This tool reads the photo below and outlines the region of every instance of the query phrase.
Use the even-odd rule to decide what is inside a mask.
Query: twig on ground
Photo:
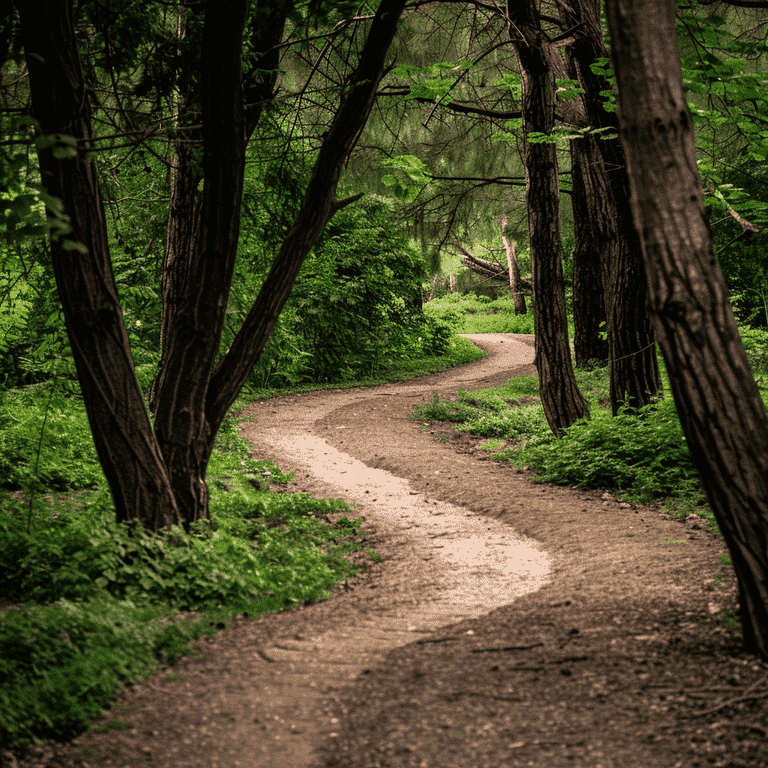
[[[544,645],[543,642],[539,642],[529,645],[519,645],[501,646],[471,649],[471,653],[494,652],[499,652],[512,651],[527,650]]]

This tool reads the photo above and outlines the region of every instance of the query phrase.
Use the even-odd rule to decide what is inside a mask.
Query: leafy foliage
[[[561,441],[543,434],[508,456],[517,466],[529,466],[536,469],[536,479],[541,482],[552,482],[584,488],[598,488],[618,491],[625,500],[640,503],[648,503],[661,499],[686,499],[690,504],[699,505],[705,503],[697,472],[689,453],[672,399],[666,399],[641,409],[638,415],[621,412],[613,418],[607,410],[593,408],[591,420],[578,422],[570,427]]]
[[[592,419],[578,422],[567,429],[562,437],[556,438],[548,428],[541,406],[530,401],[538,392],[537,377],[523,377],[512,379],[503,386],[470,392],[463,388],[455,401],[441,402],[437,396],[428,404],[415,406],[415,418],[455,422],[457,430],[489,438],[501,438],[509,442],[507,446],[493,455],[494,459],[534,470],[536,481],[612,490],[626,500],[642,503],[664,500],[673,507],[689,510],[704,503],[697,472],[692,462],[672,399],[668,398],[646,407],[638,415],[622,411],[614,418],[604,405],[608,403],[608,372],[605,368],[576,371],[580,389],[590,398]]]
[[[4,496],[0,501],[0,593],[22,606],[0,614],[0,675],[5,679],[0,695],[0,747],[43,738],[68,738],[82,730],[123,684],[145,678],[161,663],[172,664],[198,637],[225,627],[233,615],[244,612],[253,615],[327,598],[331,586],[361,570],[346,559],[346,554],[364,548],[361,520],[349,517],[350,508],[343,501],[314,499],[305,494],[274,494],[263,490],[271,483],[285,483],[291,478],[270,462],[251,460],[247,445],[231,421],[220,437],[211,461],[212,510],[217,525],[202,521],[188,533],[180,528],[155,535],[137,526],[116,524],[108,495],[104,492],[62,500],[37,500],[30,534],[27,530],[27,505]],[[178,617],[179,611],[195,612],[186,618]]]
[[[87,417],[80,401],[54,389],[53,384],[33,386],[22,390],[0,391],[0,475],[3,487],[44,490],[93,489],[105,481],[97,458]]]
[[[381,160],[381,167],[398,171],[397,174],[385,174],[381,180],[385,186],[391,188],[395,196],[399,201],[409,203],[415,199],[424,187],[431,182],[432,176],[426,164],[416,156],[407,154]]]

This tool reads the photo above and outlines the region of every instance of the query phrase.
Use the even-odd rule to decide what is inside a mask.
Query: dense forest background
[[[270,342],[244,388],[345,379],[376,368],[422,336],[422,349],[440,351],[440,339],[422,325],[421,301],[456,288],[496,297],[508,282],[502,232],[515,243],[525,286],[530,267],[517,60],[502,20],[480,5],[432,4],[407,12],[399,27],[391,58],[397,63],[381,83],[373,112],[349,159],[341,183],[346,192],[368,196],[337,216],[311,252]],[[163,4],[150,13],[134,4],[79,3],[76,18],[90,95],[95,99],[94,129],[114,270],[140,383],[148,391],[157,374],[160,357],[163,267],[169,236],[169,205],[180,145],[199,153],[199,106],[187,92],[199,21]],[[699,159],[716,250],[742,328],[765,329],[768,286],[765,260],[766,186],[763,167],[768,150],[762,100],[766,66],[763,41],[765,20],[761,11],[712,4],[681,9],[678,22],[685,83],[696,123]],[[325,130],[366,19],[341,20],[343,8],[322,19],[295,11],[278,47],[273,89],[248,148],[239,254],[220,350],[228,349],[299,206]],[[47,234],[58,220],[44,221],[45,204],[55,208],[41,187],[34,149],[45,140],[35,134],[18,22],[11,12],[3,24],[3,205],[5,224],[1,328],[3,386],[9,389],[50,381],[55,367],[63,387],[74,383],[74,370],[54,284]],[[556,132],[561,199],[560,216],[568,303],[572,303],[574,231],[571,147],[594,129],[569,121],[580,90],[575,80],[559,79]],[[496,264],[498,280],[490,280],[465,266],[468,253]],[[554,15],[543,21],[553,39],[562,25]],[[612,109],[613,94],[605,93],[605,109]]]

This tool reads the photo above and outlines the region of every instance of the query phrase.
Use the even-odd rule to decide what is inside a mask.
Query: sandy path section
[[[274,661],[265,669],[268,705],[269,745],[263,743],[244,766],[311,766],[316,745],[333,733],[335,723],[316,716],[323,698],[376,664],[392,649],[415,641],[429,642],[435,630],[465,619],[476,618],[537,589],[549,581],[552,569],[549,556],[532,540],[515,533],[511,526],[415,491],[409,483],[385,470],[372,468],[332,446],[314,433],[314,424],[340,408],[359,403],[368,409],[372,399],[402,395],[425,399],[434,389],[434,381],[417,381],[362,390],[315,393],[320,396],[291,409],[270,407],[270,402],[250,406],[244,414],[253,419],[243,424],[241,431],[284,470],[294,472],[316,494],[319,485],[328,494],[364,506],[366,521],[386,543],[388,555],[376,589],[390,598],[362,617],[347,617],[344,625],[301,640],[267,646],[263,654]],[[495,344],[504,352],[470,373],[462,368],[440,386],[455,388],[460,381],[472,382],[532,363],[533,349],[504,335],[483,335],[483,342]],[[237,735],[248,741],[246,728]]]

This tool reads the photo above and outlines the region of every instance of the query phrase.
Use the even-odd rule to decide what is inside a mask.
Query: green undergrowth
[[[30,516],[27,499],[13,499],[6,493],[0,501],[0,594],[20,607],[0,613],[0,747],[19,746],[46,739],[68,739],[85,729],[123,685],[144,679],[162,665],[169,665],[191,650],[202,636],[226,628],[236,614],[250,617],[328,598],[332,587],[365,567],[351,563],[350,553],[357,553],[356,563],[376,558],[366,550],[362,522],[342,500],[317,500],[308,495],[269,492],[268,485],[290,480],[272,463],[250,459],[246,442],[238,435],[233,421],[221,433],[209,470],[212,523],[198,522],[189,533],[178,527],[156,535],[134,526],[116,524],[108,494],[103,491],[36,499]]]
[[[536,376],[513,378],[503,386],[474,391],[461,390],[454,401],[440,401],[436,395],[431,403],[416,406],[415,418],[424,421],[453,421],[456,430],[492,439],[493,459],[534,471],[534,480],[584,488],[611,490],[620,500],[636,503],[663,502],[671,513],[682,516],[694,511],[707,517],[709,526],[714,526],[714,518],[707,510],[697,473],[686,444],[672,398],[666,397],[634,414],[623,411],[613,418],[609,409],[609,380],[607,367],[576,371],[579,388],[590,401],[591,418],[574,424],[559,438],[555,438],[548,425],[538,398],[538,381]]]
[[[75,489],[95,489],[104,484],[105,479],[98,461],[88,421],[80,399],[67,395],[62,385],[44,383],[20,389],[0,391],[0,487],[22,489],[26,492]]]
[[[140,680],[192,651],[200,637],[225,629],[236,615],[251,617],[325,599],[334,587],[379,558],[366,547],[361,521],[344,501],[314,499],[308,495],[268,492],[291,479],[272,463],[251,460],[248,443],[239,436],[236,419],[228,420],[221,430],[208,469],[212,524],[201,520],[188,533],[179,527],[156,535],[130,525],[118,525],[96,454],[82,401],[63,385],[50,382],[0,393],[0,595],[19,607],[0,613],[0,748],[19,747],[47,739],[68,739],[87,728],[121,686]],[[434,328],[446,334],[441,344],[445,354],[428,357],[411,356],[385,361],[376,377],[251,392],[236,404],[304,390],[373,385],[430,374],[484,357],[484,352],[440,324]]]
[[[439,372],[470,362],[484,358],[486,354],[470,341],[453,332],[447,340],[445,353],[441,355],[422,357],[408,357],[396,358],[385,362],[377,375],[363,378],[347,379],[322,383],[309,383],[297,385],[287,388],[267,388],[255,389],[241,395],[234,407],[238,409],[255,400],[263,400],[273,397],[311,391],[374,386],[406,380]]]
[[[432,317],[450,325],[458,333],[501,333],[534,334],[534,317],[530,309],[527,314],[518,316],[514,314],[514,305],[511,296],[503,296],[495,300],[485,296],[476,296],[472,294],[449,294],[438,299],[434,299],[424,305],[424,312],[428,317]]]

